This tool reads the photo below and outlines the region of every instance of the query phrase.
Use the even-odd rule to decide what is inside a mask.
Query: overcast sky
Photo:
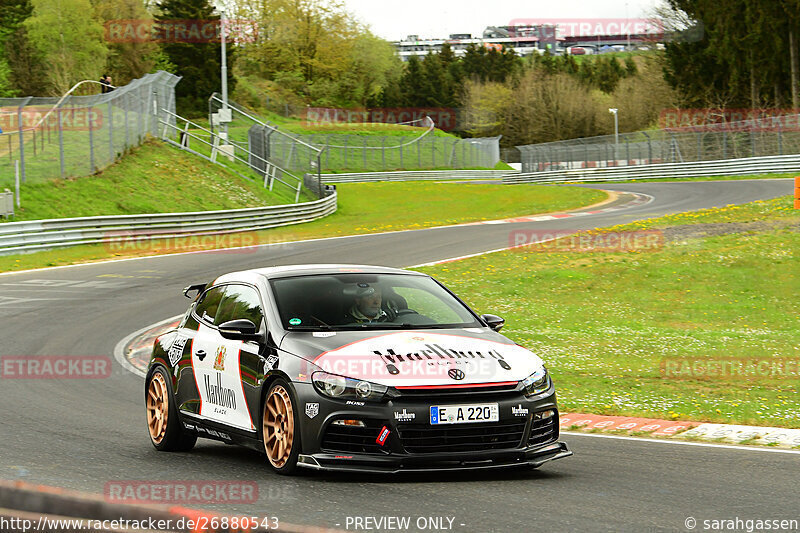
[[[481,36],[485,26],[503,26],[515,19],[561,18],[566,19],[627,18],[647,18],[660,0],[358,0],[345,0],[348,9],[362,21],[370,26],[375,34],[389,40],[405,39],[409,35],[418,35],[422,38],[446,37],[454,33],[469,33],[475,36]]]

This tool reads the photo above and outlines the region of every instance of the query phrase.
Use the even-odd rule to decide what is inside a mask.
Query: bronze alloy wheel
[[[168,391],[166,383],[163,376],[160,372],[155,372],[148,387],[147,396],[147,417],[149,432],[152,440],[155,444],[159,444],[163,440],[167,430],[167,424],[169,416],[169,408]]]
[[[271,389],[265,405],[263,419],[263,433],[265,450],[270,462],[274,468],[279,469],[284,467],[290,459],[294,442],[294,412],[291,398],[287,390],[281,385],[277,385]]]

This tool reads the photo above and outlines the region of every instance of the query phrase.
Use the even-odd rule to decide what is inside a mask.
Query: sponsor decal
[[[175,366],[182,357],[186,342],[188,341],[188,337],[182,336],[178,336],[173,343],[169,350],[168,354],[168,358],[171,365]]]
[[[265,366],[265,371],[270,371],[275,368],[275,364],[276,364],[278,360],[278,356],[274,355],[271,355],[267,357],[267,358]]]
[[[213,368],[216,370],[221,371],[225,370],[224,366],[226,353],[226,348],[223,346],[219,346],[216,352]]]
[[[465,378],[465,374],[461,369],[455,368],[451,368],[453,369],[448,370],[448,375],[451,379],[456,380],[462,380]]]
[[[196,431],[199,433],[203,433],[208,435],[226,440],[231,440],[229,435],[227,433],[221,432],[201,426],[196,426]]]
[[[520,404],[516,407],[512,407],[512,414],[519,417],[522,416],[527,416],[529,412],[528,408],[523,408],[521,404]]]
[[[409,331],[378,335],[333,349],[318,356],[313,363],[327,372],[391,386],[455,386],[453,378],[448,375],[448,371],[455,368],[464,373],[464,377],[458,382],[465,384],[504,383],[523,379],[541,366],[541,359],[523,347],[515,344],[501,342],[485,337]]]
[[[380,446],[384,446],[388,437],[390,433],[390,430],[385,426],[383,426],[377,438],[376,437],[376,441]]]
[[[324,338],[332,337],[336,335],[336,332],[313,332],[312,335],[313,337]]]
[[[312,420],[319,412],[319,403],[306,403],[305,408],[305,412],[308,417]]]
[[[347,400],[346,403],[346,405],[360,406],[364,406],[365,404],[365,402],[355,401],[351,400]]]
[[[209,375],[207,373],[204,377],[205,389],[208,402],[215,405],[226,408],[236,409],[236,403],[235,394],[233,389],[224,387],[222,383],[222,374],[216,374],[216,383],[212,383]]]
[[[415,413],[411,413],[407,412],[406,408],[402,408],[402,412],[394,412],[395,420],[400,421],[407,421],[414,420],[416,416]]]
[[[294,326],[299,325],[302,323],[302,320],[298,318],[293,318],[289,320],[289,324]]]

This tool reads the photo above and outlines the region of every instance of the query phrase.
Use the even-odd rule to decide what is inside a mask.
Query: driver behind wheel
[[[392,308],[382,308],[382,292],[380,287],[373,287],[366,283],[359,283],[355,289],[344,291],[349,295],[354,296],[354,302],[346,314],[346,321],[361,323],[386,322],[394,320],[396,313]]]

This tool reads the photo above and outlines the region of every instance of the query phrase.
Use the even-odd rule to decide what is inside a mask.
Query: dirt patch
[[[792,221],[756,221],[752,222],[710,223],[672,226],[663,229],[665,242],[671,242],[692,239],[732,234],[749,233],[759,233],[777,230],[787,230],[795,232],[800,232],[800,222]]]

